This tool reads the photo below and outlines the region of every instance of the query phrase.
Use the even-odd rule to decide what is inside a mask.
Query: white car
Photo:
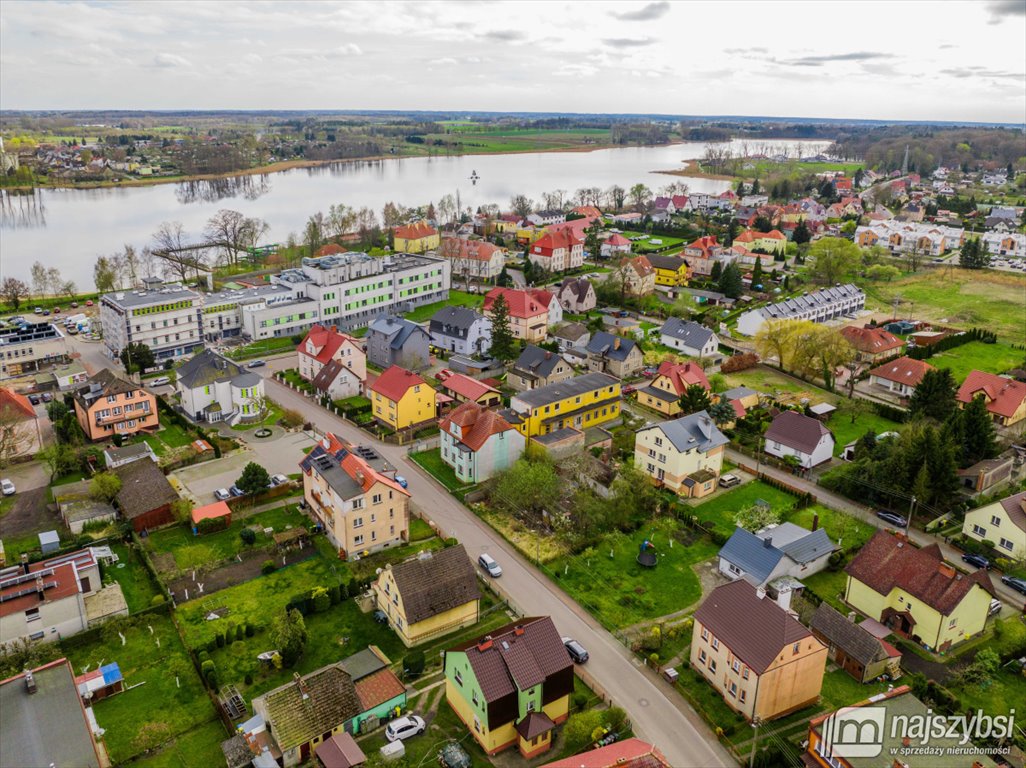
[[[393,742],[397,740],[403,740],[423,733],[426,727],[426,723],[421,717],[413,715],[414,716],[405,716],[394,720],[387,726],[385,734],[388,741]]]
[[[275,474],[270,477],[270,481],[271,487],[275,487],[289,482],[289,478],[283,474]]]
[[[170,384],[170,377],[163,376],[152,379],[149,383],[151,387],[155,387],[162,386]]]
[[[10,496],[16,494],[16,488],[13,482],[9,479],[2,479],[0,482],[0,491],[2,491],[3,496]]]
[[[219,488],[214,493],[215,499],[222,501],[228,500],[231,496],[230,492],[224,488]]]

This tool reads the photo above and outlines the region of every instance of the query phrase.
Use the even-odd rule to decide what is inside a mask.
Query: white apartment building
[[[107,355],[114,360],[129,343],[142,343],[151,349],[158,360],[185,355],[203,343],[202,318],[203,297],[199,294],[180,285],[167,285],[151,290],[120,291],[103,295],[99,300],[100,318]]]
[[[846,284],[823,289],[750,310],[738,317],[737,328],[738,333],[753,337],[767,320],[784,319],[810,320],[818,323],[852,314],[863,309],[865,305],[865,294],[853,284]]]

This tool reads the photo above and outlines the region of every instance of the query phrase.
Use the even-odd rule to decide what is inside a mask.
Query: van
[[[478,564],[493,578],[499,578],[502,574],[502,570],[498,563],[488,554],[481,554],[478,559]]]
[[[720,477],[718,485],[722,488],[731,488],[741,484],[741,479],[737,476],[732,474],[728,474]]]

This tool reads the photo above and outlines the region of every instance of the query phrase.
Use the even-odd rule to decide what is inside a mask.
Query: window
[[[459,671],[460,670],[456,670],[454,675],[454,679],[457,684],[461,686],[463,685],[463,682],[462,677]]]
[[[743,575],[743,571],[732,563],[728,563],[728,570],[733,574],[738,576]]]
[[[700,663],[706,663],[707,657],[707,653],[703,650],[701,650],[699,655],[699,659]]]
[[[353,529],[360,528],[363,526],[363,517],[357,517],[353,519]]]
[[[949,622],[949,629],[954,629],[957,624],[957,618],[952,618]]]
[[[376,541],[376,531],[372,531],[371,534],[371,542]]]
[[[741,666],[740,662],[736,659],[735,659],[732,664],[732,668],[735,673],[740,672],[740,668]]]
[[[708,641],[709,637],[709,633],[707,629],[703,627],[701,634],[702,639],[706,641]]]
[[[356,510],[362,509],[364,505],[362,498],[358,498],[353,500],[353,509]]]
[[[999,517],[995,515],[991,515],[991,524],[995,526],[995,527],[999,527],[1001,522]]]
[[[999,542],[1000,547],[1007,550],[1011,552],[1014,548],[1013,542],[1007,539],[1002,537]]]
[[[356,535],[354,538],[354,545],[359,546],[363,544],[364,540],[364,536],[362,535]]]
[[[662,438],[657,437],[654,442],[657,447],[661,447],[663,445],[663,441]]]
[[[477,692],[475,689],[472,693],[472,703],[476,706],[479,704]]]
[[[973,533],[978,536],[985,537],[986,535],[986,528],[983,527],[977,524],[973,524]]]
[[[796,655],[797,654],[799,653],[800,649],[800,642],[797,642],[793,644],[792,649],[792,653]]]
[[[650,463],[648,464],[647,465],[647,470],[650,474],[651,473],[655,472],[655,465]]]
[[[713,638],[712,641],[712,646],[714,650],[718,650],[719,646],[719,642],[717,638]]]
[[[745,680],[749,679],[749,670],[746,666],[743,670],[742,674],[742,678]]]
[[[731,682],[729,688],[729,694],[733,697],[737,697],[737,686],[735,682]]]
[[[711,673],[716,673],[716,663],[715,659],[710,658],[709,663],[709,669]]]
[[[529,700],[528,701],[526,707],[526,712],[530,712],[534,711],[536,706],[535,702],[533,699]]]
[[[740,692],[739,699],[742,703],[746,701],[747,693],[745,689],[742,689]]]
[[[372,503],[376,505],[381,503],[382,499],[382,494],[378,493],[380,494],[374,494],[372,498]]]

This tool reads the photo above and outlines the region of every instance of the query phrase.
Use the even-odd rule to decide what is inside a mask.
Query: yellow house
[[[655,484],[669,488],[680,496],[699,498],[714,492],[721,471],[724,451],[728,440],[716,426],[704,410],[674,420],[655,424],[639,430],[636,434],[635,453],[635,466],[651,477]]]
[[[635,296],[644,296],[650,294],[655,290],[656,280],[656,272],[647,256],[641,255],[622,260],[609,279],[622,282],[626,293]]]
[[[554,728],[568,718],[569,699],[574,687],[573,664],[550,617],[534,617],[493,630],[487,635],[462,643],[444,653],[447,702],[485,752],[491,756],[517,745],[522,756],[529,759],[550,749]]]
[[[710,386],[703,369],[693,362],[679,363],[664,361],[659,367],[650,385],[637,391],[636,399],[639,404],[658,411],[668,416],[678,415],[681,411],[679,400],[689,386],[697,384],[710,392]]]
[[[612,421],[620,416],[621,406],[621,384],[619,380],[604,373],[592,372],[562,382],[558,382],[520,393],[511,399],[509,408],[504,414],[509,413],[512,418],[506,418],[527,438],[546,434],[561,428],[573,428],[580,431]]]
[[[394,232],[394,252],[419,253],[438,248],[440,244],[440,236],[438,231],[425,222],[418,222],[414,224],[397,227]]]
[[[655,270],[655,284],[674,287],[687,286],[691,276],[691,270],[687,261],[679,256],[661,255],[651,254],[646,257],[648,261]]]
[[[901,636],[908,637],[931,649],[944,652],[952,645],[980,633],[984,628],[994,590],[988,573],[982,569],[965,575],[945,562],[937,544],[918,549],[902,537],[879,530],[845,569],[848,575],[844,601],[865,615],[879,621]]]
[[[369,389],[374,417],[384,424],[398,431],[429,422],[437,418],[436,392],[419,375],[398,366],[392,366],[381,374]]]
[[[748,230],[740,234],[734,239],[733,244],[742,246],[749,250],[760,249],[768,253],[781,254],[785,251],[787,240],[785,235],[775,229],[766,233]]]
[[[376,601],[376,607],[387,616],[388,622],[406,646],[410,647],[476,623],[479,618],[480,593],[474,567],[461,543],[439,551],[423,553],[419,556],[401,563],[386,565],[372,586]]]
[[[750,721],[756,718],[764,721],[776,718],[818,702],[827,658],[827,648],[804,626],[786,610],[743,578],[715,588],[695,613],[690,656],[691,667],[703,676],[723,698],[726,704]]]
[[[978,541],[990,541],[997,552],[1010,559],[1020,559],[1026,557],[1026,491],[966,512],[963,530],[965,535]]]

